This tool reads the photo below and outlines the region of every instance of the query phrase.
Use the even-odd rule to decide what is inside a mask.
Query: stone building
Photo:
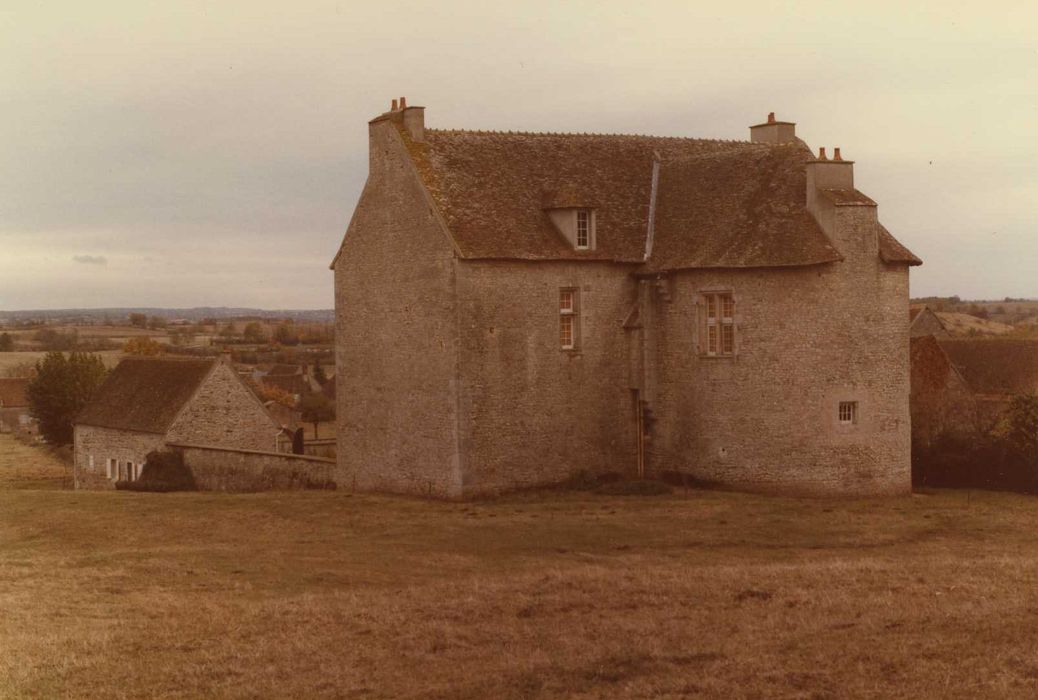
[[[947,337],[950,335],[944,323],[937,314],[932,311],[928,306],[922,305],[912,305],[909,310],[910,328],[910,336],[912,338],[931,335],[939,337]]]
[[[970,438],[988,432],[994,428],[1015,395],[1038,393],[1038,341],[1022,339],[956,339],[928,336],[911,339],[911,411],[913,442],[920,447],[929,447],[942,437]]]
[[[228,363],[213,359],[144,358],[125,358],[110,374],[91,401],[76,418],[74,429],[74,468],[77,488],[113,486],[115,481],[138,479],[147,454],[172,443],[275,452],[280,427]]]
[[[26,378],[0,378],[0,433],[29,432],[33,429],[33,420],[30,414],[30,409],[26,391],[30,380]]]
[[[579,472],[651,475],[672,472],[739,489],[821,495],[900,494],[910,490],[908,269],[921,263],[878,222],[876,203],[853,187],[853,162],[821,149],[817,158],[795,134],[795,124],[768,118],[743,142],[644,136],[486,132],[426,129],[423,109],[401,102],[369,123],[369,175],[335,260],[339,482],[356,488],[458,498],[562,481]]]

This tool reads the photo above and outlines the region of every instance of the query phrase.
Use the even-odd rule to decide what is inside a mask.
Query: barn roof
[[[133,431],[164,434],[187,402],[218,361],[213,359],[147,358],[125,358],[109,375],[96,394],[76,418],[77,424]]]
[[[936,339],[939,345],[973,391],[982,394],[1024,394],[1038,392],[1038,340],[997,338],[984,340],[966,339]]]
[[[552,259],[606,260],[646,265],[651,269],[803,266],[837,261],[843,258],[806,208],[805,196],[805,163],[814,157],[802,142],[779,145],[746,142],[645,136],[484,132],[425,129],[423,142],[414,141],[403,128],[400,132],[422,179],[463,257],[539,260]],[[596,249],[575,251],[553,226],[547,210],[560,207],[582,207],[596,209]],[[885,261],[919,264],[919,260],[880,227],[880,253]],[[875,204],[855,191],[831,193],[842,203]],[[650,217],[653,221],[650,258],[646,259]],[[650,216],[655,170],[656,185],[655,209]]]
[[[0,378],[0,407],[8,408],[13,407],[24,407],[28,406],[28,401],[26,389],[30,380],[27,378]]]

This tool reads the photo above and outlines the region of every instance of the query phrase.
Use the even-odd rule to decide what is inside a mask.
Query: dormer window
[[[589,210],[585,209],[579,209],[576,213],[576,249],[583,250],[589,249],[590,245],[591,215]]]

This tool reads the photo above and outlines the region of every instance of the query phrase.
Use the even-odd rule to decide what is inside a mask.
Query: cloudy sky
[[[4,2],[0,15],[0,309],[124,306],[238,305],[271,308],[331,307],[331,261],[366,175],[366,122],[400,95],[425,106],[430,127],[640,133],[740,139],[770,111],[797,123],[798,134],[813,146],[840,146],[856,163],[856,185],[880,203],[879,215],[890,230],[926,261],[912,273],[913,294],[956,294],[969,298],[1038,297],[1038,10],[1033,2],[954,3],[517,2],[215,2]]]

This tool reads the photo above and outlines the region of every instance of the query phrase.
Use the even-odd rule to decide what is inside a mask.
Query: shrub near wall
[[[940,437],[929,447],[913,446],[912,464],[914,488],[936,487],[947,488],[967,488],[1014,491],[1025,493],[1038,493],[1038,455],[1017,448],[1008,441],[995,436],[979,436],[973,439],[946,435]]]
[[[191,472],[184,464],[182,454],[174,450],[153,451],[148,454],[139,479],[135,481],[120,481],[115,484],[116,488],[120,490],[151,492],[195,491],[199,489]]]

